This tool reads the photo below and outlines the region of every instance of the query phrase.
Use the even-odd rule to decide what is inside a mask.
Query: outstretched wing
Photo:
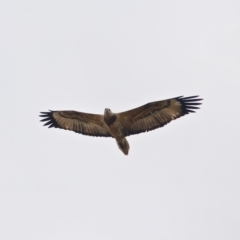
[[[45,125],[43,126],[49,125],[49,128],[53,127],[68,130],[70,130],[80,134],[92,136],[111,137],[111,135],[107,129],[103,119],[103,116],[101,115],[85,113],[73,111],[51,111],[47,112],[41,112],[41,113],[40,117],[44,118],[40,121],[46,121]]]
[[[157,128],[162,127],[171,121],[187,114],[195,112],[194,110],[199,108],[200,103],[201,99],[197,96],[185,97],[181,96],[175,98],[154,102],[149,103],[140,107],[124,112],[118,113],[117,117],[122,124],[125,129],[125,136],[127,136],[153,130]]]

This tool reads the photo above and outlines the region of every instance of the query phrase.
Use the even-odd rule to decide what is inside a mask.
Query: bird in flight
[[[119,149],[126,155],[128,155],[129,149],[129,144],[126,138],[128,136],[153,130],[162,127],[171,121],[187,114],[196,112],[195,111],[201,103],[201,99],[197,96],[185,97],[181,96],[179,97],[153,102],[148,103],[140,107],[123,112],[118,113],[114,113],[108,108],[106,108],[103,115],[79,112],[75,111],[57,111],[41,112],[42,122],[46,121],[44,126],[48,125],[49,129],[53,127],[73,131],[85,135],[101,137],[110,137],[115,138]]]

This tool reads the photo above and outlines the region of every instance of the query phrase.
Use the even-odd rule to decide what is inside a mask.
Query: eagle
[[[194,113],[196,109],[200,109],[198,105],[202,104],[199,96],[194,96],[186,97],[181,96],[173,98],[159,101],[151,102],[139,107],[123,112],[117,113],[113,113],[109,108],[105,108],[103,115],[73,111],[56,111],[40,112],[41,121],[46,122],[43,126],[53,127],[73,131],[84,135],[100,137],[111,137],[115,139],[120,150],[126,155],[128,155],[130,147],[126,137],[132,135],[150,131],[164,126],[173,120],[190,113]]]

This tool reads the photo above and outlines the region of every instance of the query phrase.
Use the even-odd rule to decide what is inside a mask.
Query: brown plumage
[[[73,111],[57,111],[41,112],[40,117],[44,118],[40,121],[46,121],[44,125],[49,125],[49,128],[54,127],[73,131],[84,135],[106,137],[112,137],[116,139],[118,147],[127,156],[129,149],[129,145],[126,136],[137,134],[153,130],[157,128],[162,127],[171,121],[187,114],[195,112],[196,109],[198,109],[202,99],[198,98],[198,96],[184,97],[180,96],[175,98],[159,101],[149,103],[137,108],[128,111],[114,114],[109,108],[105,109],[104,115],[85,113]]]

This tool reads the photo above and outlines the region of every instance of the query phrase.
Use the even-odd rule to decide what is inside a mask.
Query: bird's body
[[[116,139],[117,144],[120,150],[126,155],[128,155],[129,147],[130,149],[129,144],[126,138],[125,139],[124,127],[122,124],[121,120],[119,118],[116,114],[111,112],[111,110],[107,108],[104,113],[104,122],[105,122],[110,133],[112,137]]]
[[[84,135],[108,137],[112,137],[116,139],[117,144],[120,150],[126,155],[129,153],[129,144],[126,137],[131,135],[149,131],[157,128],[162,127],[171,121],[184,115],[194,111],[194,110],[199,108],[196,106],[201,104],[199,101],[203,99],[196,98],[199,96],[193,96],[191,97],[180,97],[154,102],[149,103],[137,108],[125,112],[117,113],[113,113],[110,109],[106,108],[103,115],[78,112],[74,111],[58,111],[42,112],[41,118],[42,116],[44,118],[40,121],[48,121],[44,124],[50,127],[60,128],[73,131]]]

